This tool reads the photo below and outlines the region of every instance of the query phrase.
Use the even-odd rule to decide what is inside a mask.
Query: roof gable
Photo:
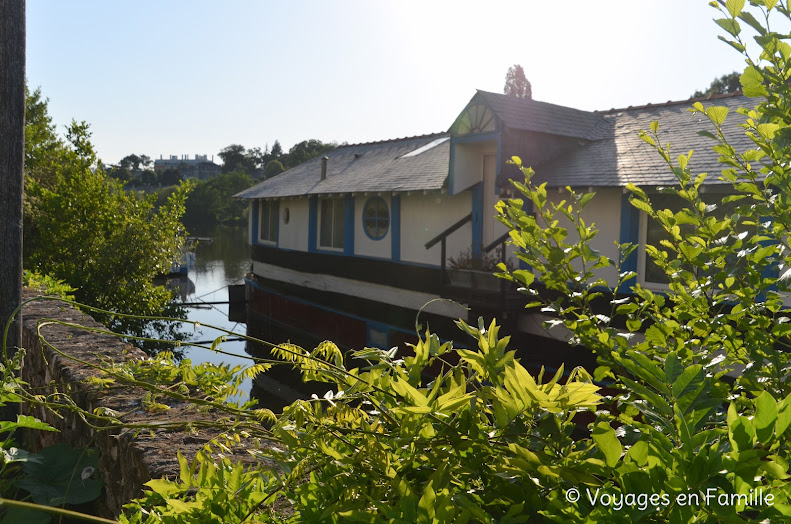
[[[483,106],[490,111],[498,125],[517,130],[539,132],[553,135],[592,140],[598,138],[600,127],[606,124],[602,113],[585,111],[549,103],[478,90],[448,131],[453,135],[478,132],[481,131],[467,131],[468,122],[476,120],[470,115],[473,110],[478,114],[483,113],[476,107]]]

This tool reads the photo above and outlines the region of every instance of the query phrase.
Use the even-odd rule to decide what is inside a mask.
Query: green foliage
[[[73,292],[77,290],[61,280],[56,279],[48,275],[44,275],[31,271],[24,271],[23,276],[23,286],[35,289],[41,289],[47,294],[71,300],[75,299]]]
[[[238,201],[230,198],[235,194],[253,185],[253,179],[247,174],[241,170],[222,174],[215,178],[207,181],[198,182],[186,202],[186,211],[183,219],[186,226],[194,230],[202,230],[218,224],[227,225],[246,223],[248,206],[247,201]]]
[[[270,178],[285,171],[285,168],[281,162],[276,159],[274,159],[266,164],[264,171],[264,178]]]
[[[289,152],[280,159],[284,166],[288,168],[294,167],[314,158],[330,151],[336,148],[338,144],[332,143],[325,143],[316,139],[309,139],[296,144],[289,149]]]
[[[57,444],[43,449],[39,454],[28,455],[22,466],[25,476],[16,483],[18,487],[29,492],[33,501],[38,504],[48,505],[81,504],[99,497],[103,483],[94,477],[98,466],[98,453],[94,450],[71,449],[66,444]]]
[[[96,158],[86,123],[72,122],[65,140],[55,135],[46,111],[46,104],[37,90],[28,99],[31,134],[39,143],[29,143],[26,182],[24,243],[26,268],[65,282],[75,288],[74,294],[79,300],[110,310],[152,315],[162,313],[172,296],[169,291],[152,283],[154,277],[168,272],[172,261],[180,258],[184,231],[180,222],[189,185],[184,185],[170,196],[165,204],[155,210],[153,197],[139,197],[122,189],[121,184],[96,167]]]
[[[180,473],[178,480],[153,479],[145,484],[147,488],[144,497],[126,506],[127,512],[119,516],[119,522],[127,524],[147,524],[162,523],[173,524],[201,522],[222,524],[228,522],[242,522],[252,514],[258,506],[268,498],[267,492],[270,488],[265,479],[254,469],[246,469],[240,464],[234,464],[226,457],[216,457],[206,452],[200,452],[191,463],[179,453]]]
[[[683,204],[679,211],[654,206],[650,193],[631,185],[631,203],[659,225],[666,235],[659,245],[646,245],[646,255],[669,281],[667,292],[659,294],[633,283],[635,275],[619,268],[636,246],[620,245],[620,260],[610,260],[588,247],[597,230],[585,223],[580,212],[593,196],[568,189],[568,200],[551,203],[545,187],[531,185],[532,171],[513,158],[527,179],[516,185],[525,198],[498,203],[502,221],[511,227],[512,242],[522,250],[518,257],[535,269],[507,275],[535,296],[535,302],[574,333],[574,341],[595,352],[600,365],[595,375],[622,393],[616,396],[617,412],[600,412],[590,437],[606,459],[598,475],[604,482],[602,491],[619,496],[656,493],[667,497],[667,503],[635,504],[618,510],[583,497],[576,503],[544,510],[552,520],[626,522],[643,520],[676,522],[767,521],[786,520],[791,514],[789,500],[787,426],[791,393],[786,378],[791,371],[788,320],[783,294],[790,292],[786,269],[791,263],[788,241],[791,210],[787,196],[791,174],[788,169],[791,152],[782,138],[790,122],[786,111],[777,111],[791,99],[785,78],[791,49],[766,27],[755,39],[763,49],[759,62],[749,59],[741,81],[748,96],[768,96],[753,107],[738,110],[747,119],[743,126],[754,147],[740,153],[728,144],[721,129],[730,117],[727,108],[696,103],[691,110],[709,121],[713,131],[700,133],[713,139],[724,168],[720,180],[729,184],[733,194],[723,197],[701,191],[707,175],[691,172],[691,152],[674,157],[661,140],[661,123],[655,123],[640,136],[664,158],[679,184],[662,190]],[[743,46],[738,18],[753,27],[756,19],[742,11],[745,2],[728,1],[718,22],[734,39],[730,43]],[[614,266],[619,276],[615,289],[632,291],[632,297],[613,297],[608,315],[591,307],[607,287],[600,270]],[[550,302],[529,288],[537,274],[545,287],[563,294]],[[732,502],[699,501],[684,504],[682,496],[722,495]],[[771,494],[772,504],[743,496],[750,493]],[[530,214],[523,209],[526,200],[533,204]],[[611,432],[612,422],[618,422],[620,432]]]
[[[113,374],[120,374],[129,379],[159,385],[195,400],[223,402],[241,395],[240,386],[245,377],[240,366],[231,367],[224,364],[214,364],[206,362],[193,365],[189,359],[176,358],[172,352],[161,352],[154,357],[146,359],[129,361],[119,365],[113,365],[107,370]],[[167,405],[160,403],[162,395],[153,390],[144,397],[144,407],[151,411],[160,411],[169,409]],[[88,380],[100,387],[108,387],[117,381],[113,378],[94,378]],[[267,367],[257,367],[257,372],[265,371]],[[215,349],[222,339],[218,339],[214,345]]]
[[[523,67],[518,64],[516,64],[509,68],[506,77],[506,81],[504,89],[504,94],[520,98],[532,99],[532,89],[531,84],[526,77]]]
[[[791,117],[786,110],[791,103],[791,46],[767,24],[775,13],[791,19],[786,2],[752,0],[757,16],[745,11],[744,0],[711,3],[723,14],[717,23],[729,36],[722,39],[745,55],[748,65],[740,78],[745,94],[760,98],[755,107],[738,110],[752,145],[747,151],[735,151],[721,130],[734,116],[724,107],[696,105],[690,110],[712,126],[702,134],[712,139],[722,167],[721,179],[733,192],[724,198],[701,190],[708,175],[692,172],[691,152],[675,156],[662,142],[658,122],[640,135],[667,163],[679,184],[662,190],[683,204],[679,210],[664,209],[645,189],[630,185],[631,203],[664,231],[665,238],[645,252],[669,283],[661,294],[635,283],[635,273],[621,269],[637,246],[619,245],[619,258],[612,260],[590,248],[597,229],[584,221],[582,211],[595,195],[572,191],[561,203],[550,199],[545,186],[531,183],[532,171],[513,158],[525,179],[514,184],[523,197],[498,203],[499,219],[511,229],[511,241],[530,270],[498,269],[531,297],[530,305],[555,316],[548,326],[565,325],[576,343],[595,353],[599,365],[593,376],[607,383],[613,396],[607,398],[584,369],[534,377],[515,359],[497,325],[457,323],[476,343],[477,349],[456,349],[427,332],[403,359],[394,350],[364,349],[351,354],[357,367],[349,367],[338,346],[326,341],[311,351],[289,344],[274,347],[271,353],[300,370],[305,380],[326,382],[328,393],[288,405],[274,421],[270,414],[237,411],[227,440],[235,442],[248,435],[266,437],[270,444],[253,451],[266,466],[246,469],[211,449],[189,462],[182,457],[179,480],[152,480],[144,497],[128,506],[124,521],[137,523],[253,521],[538,522],[777,522],[791,519],[789,428],[791,424],[791,326],[785,299],[791,291],[791,198]],[[170,361],[138,370],[137,377],[168,383],[170,387],[148,386],[152,395],[174,398],[206,381]],[[742,35],[746,27],[755,32],[761,56],[750,57]],[[584,430],[575,423],[583,411],[596,418]],[[133,380],[122,369],[107,374],[114,380]],[[193,400],[221,410],[209,394]],[[615,269],[617,282],[606,282],[602,272]],[[262,362],[248,373],[267,371],[269,362]],[[593,308],[609,299],[609,312]],[[535,280],[552,293],[539,293]]]
[[[310,351],[288,344],[273,348],[273,353],[301,370],[304,380],[326,382],[329,392],[322,397],[293,403],[273,424],[267,439],[278,444],[254,452],[271,467],[247,470],[224,459],[200,454],[190,466],[184,459],[179,481],[151,481],[145,497],[131,504],[123,522],[221,522],[248,517],[259,521],[322,522],[354,519],[390,521],[519,521],[525,514],[538,518],[541,503],[563,475],[593,479],[579,464],[602,455],[593,445],[579,445],[572,437],[575,413],[594,410],[603,400],[585,370],[575,369],[562,384],[563,369],[546,381],[541,373],[535,380],[507,348],[509,337],[500,338],[494,321],[487,327],[482,320],[476,328],[459,321],[459,327],[475,338],[478,350],[458,350],[459,362],[451,365],[454,349],[429,332],[414,348],[414,356],[396,360],[394,352],[368,348],[352,355],[356,362],[366,362],[363,368],[347,368],[339,348],[327,341]],[[442,369],[438,376],[429,375],[429,370]]]
[[[232,144],[220,150],[219,155],[223,161],[222,172],[227,173],[238,171],[243,172],[251,176],[261,164],[261,154],[258,148],[247,150],[242,145],[236,144]]]
[[[714,79],[705,91],[696,90],[691,97],[705,97],[713,95],[732,93],[742,89],[740,81],[741,72],[733,72]]]
[[[83,504],[99,497],[103,482],[95,476],[98,457],[94,450],[74,450],[62,444],[44,448],[38,453],[31,453],[19,447],[14,438],[19,430],[56,432],[55,428],[30,415],[16,415],[16,420],[0,420],[0,432],[3,436],[0,445],[0,522],[4,524],[22,522],[48,524],[52,519],[51,514],[57,514],[61,509],[51,508],[41,511],[36,508],[42,506],[63,506],[67,504]],[[0,365],[2,384],[0,388],[0,405],[17,404],[25,394],[26,384],[18,379],[21,363],[24,359],[25,349],[19,349],[12,360]],[[50,279],[37,277],[39,282],[45,282]],[[73,517],[80,517],[77,513],[71,512]],[[32,498],[33,504],[24,501]]]
[[[159,175],[159,182],[165,186],[171,186],[179,184],[183,179],[181,172],[177,169],[173,168],[168,168]]]

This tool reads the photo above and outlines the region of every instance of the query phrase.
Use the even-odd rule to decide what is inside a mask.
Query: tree
[[[336,148],[338,144],[332,143],[325,143],[316,139],[309,139],[296,144],[292,147],[282,161],[283,165],[288,168],[294,167],[303,163],[313,158],[321,155]]]
[[[733,72],[714,79],[708,88],[704,91],[697,91],[691,96],[695,98],[711,96],[712,95],[732,93],[741,90],[740,76],[740,72]]]
[[[21,302],[23,227],[23,174],[25,154],[24,129],[25,121],[25,0],[10,0],[0,3],[0,92],[0,327],[4,329],[14,310]],[[13,357],[14,349],[21,344],[21,321],[17,318],[9,332],[5,357]],[[11,415],[10,411],[5,411],[2,418],[7,418]]]
[[[514,66],[510,67],[507,73],[504,91],[506,95],[514,96],[518,98],[523,98],[532,99],[532,88],[530,83],[526,77],[522,65],[516,64]]]
[[[285,167],[283,165],[279,160],[273,159],[267,163],[263,174],[265,178],[270,178],[285,171]]]
[[[222,173],[229,173],[235,171],[243,171],[251,175],[257,167],[260,160],[256,156],[256,149],[248,151],[242,145],[236,144],[231,144],[220,151],[219,155],[223,161]]]
[[[152,186],[158,184],[159,180],[159,176],[155,171],[151,170],[146,170],[141,173],[140,179],[144,185]]]
[[[175,185],[183,180],[180,170],[173,168],[168,168],[162,172],[159,176],[159,180],[162,185],[167,186]]]
[[[202,230],[218,224],[226,225],[244,223],[248,206],[244,201],[234,201],[231,196],[253,185],[253,179],[245,172],[240,170],[229,173],[224,173],[213,179],[197,183],[186,202],[186,209],[184,217],[184,224],[192,230]]]
[[[48,99],[44,98],[39,87],[31,93],[26,86],[25,159],[25,170],[26,176],[33,179],[42,184],[47,185],[51,183],[53,175],[56,170],[56,163],[62,151],[63,144],[57,136],[55,127],[48,113]]]
[[[112,166],[105,172],[111,177],[115,179],[124,184],[132,180],[132,175],[128,168],[126,168],[119,166]]]
[[[154,208],[154,196],[140,197],[123,189],[121,184],[96,167],[96,158],[87,124],[73,121],[67,130],[65,139],[46,133],[42,134],[46,143],[54,141],[46,156],[35,155],[27,177],[25,201],[24,264],[26,268],[57,278],[76,288],[75,295],[78,300],[94,306],[118,312],[150,315],[162,313],[170,302],[171,294],[165,288],[154,285],[153,278],[169,271],[172,261],[180,258],[184,229],[180,222],[189,185],[182,185],[159,210]],[[45,104],[36,90],[28,100],[28,106],[41,114],[29,124],[39,125],[49,121]],[[112,326],[121,327],[128,326],[118,319],[105,318]],[[37,144],[31,144],[30,151],[41,151]]]
[[[283,154],[282,146],[281,145],[278,140],[275,140],[275,141],[269,154],[272,160],[273,159],[279,159]]]
[[[123,158],[119,162],[119,166],[126,169],[133,171],[139,171],[142,161],[141,157],[135,154],[130,154]]]

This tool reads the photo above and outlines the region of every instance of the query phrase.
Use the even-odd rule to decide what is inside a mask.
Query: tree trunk
[[[0,313],[1,333],[21,299],[22,263],[22,220],[25,110],[25,0],[0,0]],[[18,317],[9,331],[6,356],[11,357],[21,342],[21,321]]]

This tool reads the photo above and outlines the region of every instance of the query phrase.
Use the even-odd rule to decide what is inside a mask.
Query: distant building
[[[213,163],[213,154],[210,161],[207,155],[196,155],[192,159],[187,155],[177,156],[172,154],[167,160],[160,156],[160,159],[155,159],[154,164],[154,169],[158,174],[168,169],[178,169],[184,179],[196,179],[205,180],[213,178],[217,176],[221,173],[221,166]]]

